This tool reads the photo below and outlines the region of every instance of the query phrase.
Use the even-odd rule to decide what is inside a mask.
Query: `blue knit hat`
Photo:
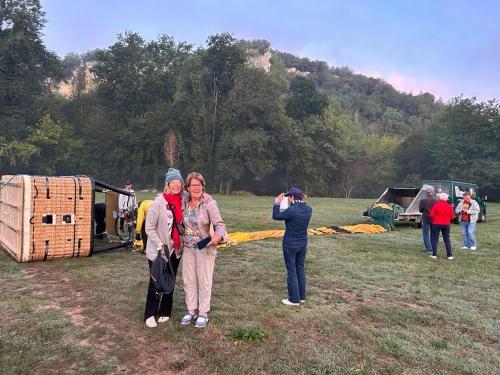
[[[184,182],[184,180],[179,170],[173,168],[169,168],[166,174],[165,175],[165,185],[173,180],[180,180],[183,184]]]

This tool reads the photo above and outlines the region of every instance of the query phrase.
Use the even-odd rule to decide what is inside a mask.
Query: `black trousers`
[[[143,243],[143,248],[145,252],[147,244],[148,238],[148,237],[145,230],[145,220],[144,223],[142,225],[141,232],[141,236]]]
[[[452,256],[451,244],[450,237],[450,225],[432,224],[431,229],[431,241],[433,253],[434,256],[437,256],[437,250],[439,238],[439,234],[441,231],[444,242],[447,254],[448,257]]]
[[[168,294],[163,294],[160,305],[160,295],[157,295],[155,291],[150,276],[149,278],[149,282],[146,301],[144,317],[144,322],[148,318],[152,316],[162,316],[166,317],[171,315],[173,303],[173,296],[174,290]],[[169,260],[172,264],[175,275],[176,275],[180,261],[176,256],[175,252],[173,252]],[[152,261],[148,260],[149,266],[149,270],[151,270]]]
[[[94,219],[96,223],[96,227],[95,234],[98,235],[102,234],[106,230],[105,219],[106,211],[106,207],[105,203],[96,203],[94,207]]]

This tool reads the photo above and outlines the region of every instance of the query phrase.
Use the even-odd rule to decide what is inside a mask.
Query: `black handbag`
[[[175,284],[176,276],[173,269],[171,262],[167,260],[166,256],[162,255],[159,249],[158,255],[152,264],[151,268],[150,275],[154,288],[157,293],[163,293],[168,294],[172,292],[174,288]]]

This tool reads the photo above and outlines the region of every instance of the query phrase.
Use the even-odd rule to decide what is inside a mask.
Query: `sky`
[[[249,0],[243,1],[231,0],[40,0],[47,20],[44,30],[44,40],[47,47],[62,57],[69,52],[81,53],[96,48],[106,48],[115,42],[118,34],[128,30],[137,32],[147,40],[155,39],[162,34],[173,36],[177,42],[185,41],[198,46],[204,46],[208,36],[218,33],[229,32],[239,39],[267,39],[272,48],[302,57],[325,61],[331,66],[348,66],[358,73],[381,78],[390,83],[398,90],[411,93],[429,92],[445,101],[455,96],[476,97],[480,100],[500,99],[500,0],[416,0],[412,2],[401,0],[342,0]]]

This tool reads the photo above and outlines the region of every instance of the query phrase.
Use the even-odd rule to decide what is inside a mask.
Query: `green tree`
[[[9,169],[11,173],[21,170],[26,167],[26,163],[36,151],[36,147],[30,143],[27,138],[41,117],[45,110],[44,96],[49,94],[52,82],[61,77],[59,60],[56,55],[46,49],[41,39],[42,31],[45,21],[45,15],[38,0],[1,0],[0,5],[0,127],[4,145],[1,152],[0,161],[0,169]]]
[[[396,166],[396,174],[399,181],[418,182],[416,185],[409,185],[412,186],[419,186],[422,179],[425,179],[429,172],[432,164],[427,146],[427,139],[426,130],[418,130],[409,134],[409,136],[400,143],[395,152]]]
[[[59,61],[57,57],[46,49],[41,39],[42,29],[45,22],[45,15],[38,0],[3,0],[1,4],[0,21],[0,121],[2,125],[2,132],[4,136],[20,139],[25,137],[30,126],[34,126],[40,117],[40,108],[36,105],[40,97],[45,94],[50,87],[50,79],[60,78]]]
[[[245,53],[241,47],[236,43],[236,39],[228,33],[211,35],[207,41],[207,47],[202,56],[202,61],[206,71],[206,82],[211,99],[210,104],[212,114],[210,143],[208,149],[208,159],[211,164],[214,158],[215,145],[217,140],[217,131],[219,108],[223,103],[227,94],[233,88],[237,71],[243,67],[245,60]]]
[[[430,156],[430,173],[433,178],[462,180],[468,182],[478,183],[490,197],[496,198],[500,196],[500,104],[493,100],[479,103],[475,98],[470,99],[459,97],[452,100],[435,120],[430,128],[426,142]]]
[[[74,139],[71,125],[62,123],[54,120],[48,115],[44,115],[28,137],[27,142],[36,148],[36,153],[33,154],[29,162],[30,173],[39,174],[51,175],[64,172],[75,173],[71,169],[72,161],[80,156],[83,145],[81,141]]]
[[[334,106],[330,106],[324,110],[322,116],[310,116],[302,122],[296,122],[289,133],[290,137],[287,141],[288,154],[283,161],[286,166],[286,177],[289,184],[299,184],[310,194],[327,195],[332,193],[334,179],[338,171],[338,167],[342,160],[345,146],[342,131],[351,121]]]
[[[98,90],[102,103],[111,108],[115,111],[115,116],[125,121],[147,111],[159,102],[171,102],[175,91],[174,85],[176,70],[179,60],[192,49],[190,45],[182,43],[176,45],[171,37],[163,35],[156,40],[148,43],[137,33],[127,32],[123,35],[119,35],[117,42],[107,49],[95,52],[97,63],[92,70],[95,74],[98,85]]]
[[[326,95],[317,91],[313,81],[301,76],[297,76],[291,81],[290,88],[291,93],[286,102],[286,111],[289,116],[294,119],[300,121],[304,120],[307,116],[315,115],[320,116],[328,104],[328,99]]]
[[[270,76],[259,68],[246,67],[245,69],[241,69],[235,77],[235,83],[233,88],[228,94],[223,107],[220,121],[222,134],[217,144],[216,151],[217,166],[216,171],[216,176],[224,176],[217,182],[225,184],[225,192],[230,192],[233,182],[240,180],[244,176],[246,182],[260,181],[274,170],[276,163],[276,152],[279,147],[279,137],[283,119],[283,107],[280,93]],[[228,168],[232,173],[227,173]]]
[[[406,124],[405,119],[403,113],[396,109],[389,106],[382,115],[381,122],[382,127],[381,132],[383,135],[390,134],[407,134],[410,130],[409,126]]]
[[[26,138],[44,111],[42,99],[49,91],[52,80],[60,77],[59,62],[56,56],[45,48],[41,39],[43,25],[45,24],[45,15],[41,8],[39,0],[1,0],[0,5],[0,123],[3,145],[0,158],[0,168],[17,171],[37,150]]]

